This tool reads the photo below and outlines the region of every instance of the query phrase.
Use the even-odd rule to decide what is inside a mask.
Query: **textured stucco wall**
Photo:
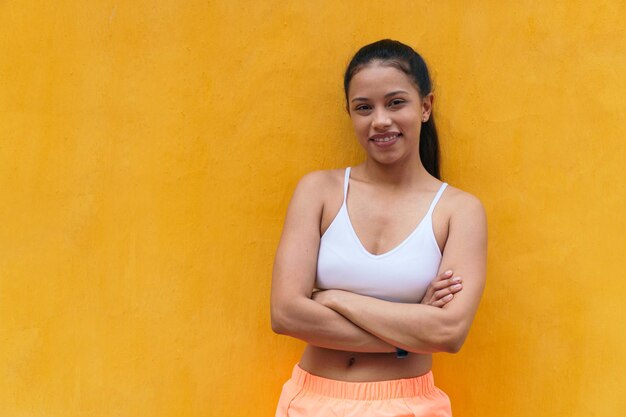
[[[436,81],[436,112],[443,148],[443,171],[445,180],[482,198],[489,216],[490,239],[487,289],[470,337],[459,355],[435,355],[435,380],[451,396],[457,416],[619,416],[626,410],[626,320],[624,267],[626,182],[622,170],[626,156],[626,7],[622,1],[568,2],[389,2],[105,1],[0,1],[0,416],[272,416],[278,394],[304,344],[271,333],[269,322],[270,271],[287,203],[298,177],[311,170],[352,165],[362,158],[343,107],[340,76],[350,56],[360,45],[385,37],[402,40],[424,53]]]

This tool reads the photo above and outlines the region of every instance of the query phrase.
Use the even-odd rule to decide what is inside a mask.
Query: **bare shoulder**
[[[313,171],[304,175],[299,181],[296,189],[296,193],[307,195],[310,198],[322,203],[330,196],[336,194],[337,189],[342,190],[344,174],[345,171],[341,169],[335,169],[333,170],[321,170]]]
[[[452,186],[448,186],[446,191],[447,195],[445,204],[446,210],[449,220],[450,227],[461,225],[476,232],[482,231],[486,232],[487,222],[485,209],[480,199],[476,196],[468,192]]]
[[[446,205],[449,209],[451,214],[455,214],[461,212],[472,212],[475,214],[484,213],[484,207],[480,199],[473,194],[450,185],[448,185],[446,191]]]
[[[299,187],[301,186],[309,188],[326,188],[324,187],[335,185],[343,180],[343,170],[337,169],[332,170],[318,170],[310,172],[304,175],[299,181]]]

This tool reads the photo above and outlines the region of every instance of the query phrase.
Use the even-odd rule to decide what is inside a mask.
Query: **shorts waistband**
[[[321,395],[344,399],[367,400],[378,400],[408,397],[423,396],[435,390],[434,379],[432,371],[422,375],[414,377],[392,380],[369,382],[350,382],[330,379],[314,375],[306,371],[296,364],[293,369],[291,381],[300,387],[304,389]]]

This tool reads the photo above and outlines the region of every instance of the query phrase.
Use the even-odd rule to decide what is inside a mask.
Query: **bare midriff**
[[[336,380],[352,382],[368,382],[410,378],[425,374],[432,368],[432,355],[411,353],[405,358],[397,358],[395,353],[374,353],[341,351],[323,348],[311,345],[307,345],[299,363],[300,367],[313,375]]]

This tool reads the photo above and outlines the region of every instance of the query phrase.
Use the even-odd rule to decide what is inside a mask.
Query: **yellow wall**
[[[443,171],[446,181],[481,197],[489,214],[490,239],[488,286],[470,337],[459,355],[435,355],[436,382],[450,395],[457,416],[619,416],[626,410],[626,281],[624,274],[626,180],[624,174],[626,123],[626,7],[622,1],[566,2],[451,2],[346,2],[146,1],[21,1],[0,1],[0,416],[272,416],[279,392],[304,344],[272,333],[268,322],[271,264],[288,200],[298,177],[311,170],[351,165],[361,158],[342,103],[341,76],[349,57],[363,44],[388,36],[413,45],[428,59],[436,82],[436,108],[443,149]]]

